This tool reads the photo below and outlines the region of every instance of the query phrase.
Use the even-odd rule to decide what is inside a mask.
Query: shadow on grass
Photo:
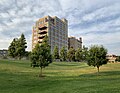
[[[75,64],[53,64],[56,66],[78,66]]]
[[[11,78],[19,78],[17,79],[24,78],[24,79],[31,78],[37,78],[35,79],[39,78],[37,79],[41,78],[47,80],[45,79],[52,80],[89,80],[93,79],[98,80],[99,79],[108,80],[106,79],[110,80],[115,79],[119,79],[120,77],[120,71],[108,71],[104,72],[102,72],[98,73],[100,74],[96,73],[83,74],[76,76],[73,75],[69,76],[63,74],[63,76],[61,73],[57,72],[48,72],[50,73],[46,72],[48,73],[43,73],[43,76],[41,77],[40,78],[38,73],[31,74],[33,73],[20,73],[22,72],[16,73],[4,72],[0,72],[1,79],[2,78],[6,77]]]
[[[101,75],[108,76],[113,75],[111,76],[120,75],[120,71],[108,71],[106,72],[100,72]]]
[[[105,77],[109,77],[113,76],[111,77],[120,76],[120,71],[105,71],[107,72],[102,72],[96,73],[98,72],[94,73],[86,74],[79,75],[80,78],[92,78],[101,77],[99,78]]]
[[[84,65],[86,64],[82,64],[86,62],[54,62],[53,65],[60,66],[75,66]]]

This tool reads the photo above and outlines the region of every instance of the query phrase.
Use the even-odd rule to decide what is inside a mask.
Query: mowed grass
[[[110,63],[101,67],[99,75],[97,73],[97,69],[93,67],[89,67],[86,63],[70,62],[54,62],[44,69],[43,68],[43,73],[45,76],[46,77],[39,78],[38,75],[40,71],[40,69],[38,68],[31,68],[30,66],[30,62],[28,61],[14,61],[4,60],[0,60],[0,93],[120,93],[120,63]]]

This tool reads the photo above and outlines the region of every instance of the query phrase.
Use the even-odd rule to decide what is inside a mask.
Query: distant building
[[[59,51],[63,46],[67,48],[65,49],[68,49],[68,22],[67,20],[63,18],[64,19],[59,19],[58,17],[54,16],[55,17],[47,16],[42,18],[40,18],[36,23],[34,27],[33,25],[32,36],[32,49],[34,48],[37,43],[41,44],[43,40],[43,39],[45,36],[46,35],[48,36],[50,47],[51,45],[51,52],[53,52],[55,46],[58,46]]]
[[[2,50],[0,50],[0,57],[3,57],[8,56],[8,50],[4,49]]]
[[[117,56],[115,55],[107,55],[106,57],[108,60],[108,62],[115,62],[117,58]]]
[[[82,48],[82,38],[81,37],[78,39],[77,39],[74,37],[69,37],[68,40],[68,48],[74,48],[76,50],[79,48],[83,49]]]

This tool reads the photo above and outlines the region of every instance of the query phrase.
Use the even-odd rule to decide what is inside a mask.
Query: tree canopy
[[[66,61],[67,59],[67,49],[66,51],[65,47],[62,47],[60,51],[60,60],[62,61]]]
[[[42,69],[49,65],[52,61],[52,57],[49,44],[48,43],[48,37],[46,36],[43,41],[41,45],[39,45],[39,42],[32,51],[31,56],[32,66],[35,67],[40,67],[41,69],[40,68],[40,72],[39,76],[42,76]]]
[[[88,59],[87,57],[88,61],[88,65],[91,66],[97,67],[99,73],[99,67],[103,65],[103,64],[107,64],[106,53],[107,55],[107,49],[106,49],[102,46],[95,45],[93,46],[89,49],[88,55]]]
[[[53,59],[59,59],[59,53],[58,46],[55,46],[53,52]]]
[[[26,44],[27,44],[24,34],[21,34],[21,36],[18,40],[18,38],[14,38],[9,47],[8,48],[8,55],[13,58],[19,58],[20,59],[25,56],[26,51],[24,50],[27,48]]]
[[[27,48],[26,43],[27,45],[26,40],[24,34],[21,34],[21,36],[18,40],[18,42],[16,52],[20,60],[24,55],[25,57],[25,52],[26,54],[25,49]]]
[[[69,61],[75,61],[75,49],[74,48],[70,48],[67,53],[67,57]]]
[[[16,56],[16,52],[18,39],[16,38],[15,37],[8,48],[8,55],[13,58],[17,57]]]
[[[82,59],[83,61],[87,61],[88,49],[87,47],[83,46],[82,53]]]
[[[80,62],[80,60],[81,62],[83,58],[82,49],[78,48],[75,53],[75,57],[76,61]]]

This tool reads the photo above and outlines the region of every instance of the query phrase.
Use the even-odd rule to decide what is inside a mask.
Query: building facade
[[[3,57],[8,56],[8,50],[4,49],[2,50],[0,50],[0,57]]]
[[[83,49],[82,48],[82,38],[81,37],[78,39],[77,39],[74,37],[69,37],[68,40],[68,48],[74,48],[76,50],[79,48]]]
[[[38,42],[39,43],[41,44],[44,37],[47,35],[49,40],[49,43],[51,47],[51,52],[53,52],[55,46],[57,46],[59,50],[64,46],[64,48],[65,46],[67,50],[68,48],[68,22],[67,20],[63,18],[64,19],[59,19],[58,17],[54,16],[55,17],[45,16],[47,17],[40,18],[33,27],[32,34],[32,50]]]
[[[108,60],[108,62],[116,62],[117,56],[115,55],[107,55],[106,57]]]

